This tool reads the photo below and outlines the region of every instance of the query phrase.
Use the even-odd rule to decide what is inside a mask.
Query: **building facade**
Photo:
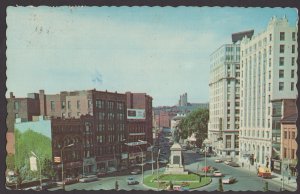
[[[265,31],[251,38],[245,37],[241,42],[241,93],[240,129],[240,159],[245,162],[258,165],[263,165],[268,167],[274,154],[280,146],[274,145],[274,137],[280,143],[280,125],[276,126],[275,120],[278,119],[276,115],[272,115],[272,110],[277,106],[276,101],[283,99],[295,99],[297,93],[295,86],[297,80],[296,75],[297,67],[296,63],[297,55],[297,30],[296,26],[289,26],[287,18],[280,18],[272,17]]]
[[[240,100],[240,45],[237,43],[233,44],[225,44],[215,51],[211,56],[209,91],[209,115],[210,115],[208,127],[208,138],[212,143],[212,148],[217,154],[225,156],[233,157],[239,154],[239,122]]]

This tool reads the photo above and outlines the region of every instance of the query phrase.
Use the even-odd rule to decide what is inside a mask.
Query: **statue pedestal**
[[[170,157],[170,164],[168,164],[164,174],[188,174],[188,172],[184,171],[184,166],[182,164],[182,149],[179,143],[174,143],[172,147],[170,148],[171,152]]]

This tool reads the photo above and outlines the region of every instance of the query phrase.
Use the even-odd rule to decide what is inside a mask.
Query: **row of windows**
[[[283,158],[287,158],[294,159],[296,158],[296,150],[294,149],[290,149],[284,148],[283,153]]]
[[[284,41],[285,39],[285,32],[280,32],[280,41]],[[295,41],[296,39],[296,33],[294,32],[292,32],[292,41]],[[272,34],[270,34],[271,40],[272,38]]]
[[[125,118],[125,114],[121,113],[111,113],[99,112],[98,116],[99,120],[105,120],[107,118],[109,120],[124,120]]]
[[[270,133],[268,130],[265,134],[265,131],[261,131],[261,132],[260,134],[260,130],[255,131],[255,130],[240,130],[240,132],[241,136],[245,136],[250,137],[251,134],[251,137],[255,137],[259,138],[260,137],[269,139],[267,138],[270,138]],[[250,132],[252,131],[252,133]]]
[[[121,123],[122,124],[108,123],[107,126],[107,130],[110,131],[118,130],[119,131],[124,131],[125,129],[125,124]],[[97,132],[103,132],[105,129],[105,124],[103,123],[99,123],[98,125]]]
[[[296,138],[295,133],[294,131],[290,132],[291,131],[284,131],[284,139],[295,139]]]
[[[284,91],[284,82],[279,82],[279,91]],[[294,92],[295,86],[294,82],[291,82],[290,85],[290,89],[292,92],[293,90]]]
[[[284,78],[284,70],[279,70],[279,78]],[[295,70],[291,70],[291,76],[289,77],[294,78],[295,74]]]
[[[102,109],[106,108],[105,107],[105,105],[107,105],[107,109],[110,110],[116,109],[115,108],[115,106],[117,110],[124,110],[125,105],[124,104],[123,102],[106,101],[104,100],[96,100],[96,107]]]

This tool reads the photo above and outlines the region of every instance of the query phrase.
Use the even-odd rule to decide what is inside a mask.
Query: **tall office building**
[[[267,166],[271,163],[271,159],[280,153],[280,119],[280,115],[289,116],[282,113],[284,104],[281,100],[295,99],[297,94],[295,85],[297,80],[296,75],[297,67],[296,63],[297,55],[297,26],[290,26],[286,17],[282,18],[272,17],[265,31],[254,36],[252,38],[246,37],[241,41],[241,87],[240,136],[240,160],[253,164]]]
[[[239,41],[244,36],[253,36],[253,30],[244,32],[236,33],[232,35],[232,44],[226,44],[217,49],[211,56],[209,91],[209,114],[210,116],[208,128],[208,137],[211,143],[212,148],[220,155],[233,157],[239,154],[239,120],[240,92],[239,94],[240,86],[240,48]]]

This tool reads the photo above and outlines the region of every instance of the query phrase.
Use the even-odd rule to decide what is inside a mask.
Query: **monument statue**
[[[184,171],[183,160],[182,149],[180,144],[178,143],[174,143],[172,147],[170,148],[171,152],[170,157],[170,162],[167,166],[165,173],[166,174],[188,174],[188,172],[186,171]]]

